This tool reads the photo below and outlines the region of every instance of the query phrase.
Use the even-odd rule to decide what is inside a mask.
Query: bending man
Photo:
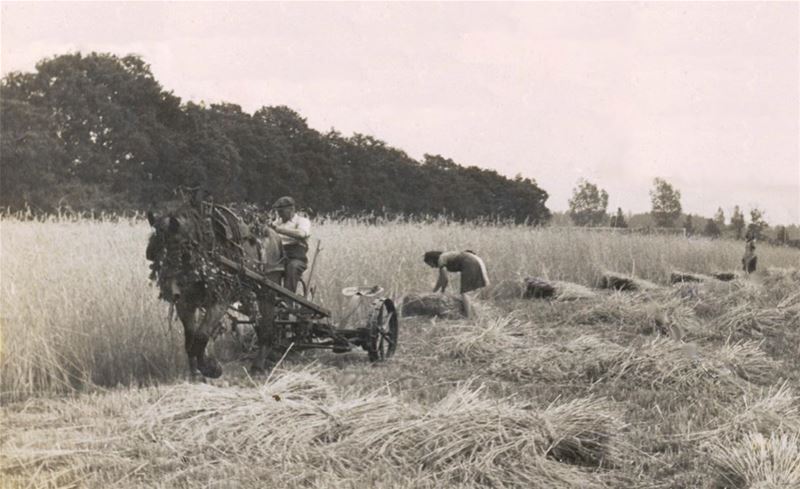
[[[468,293],[489,285],[489,280],[485,264],[482,259],[470,250],[460,252],[454,251],[430,251],[425,253],[424,262],[431,267],[440,269],[438,278],[433,293],[440,292],[444,293],[448,285],[447,271],[460,273],[460,290],[464,305],[464,311],[468,317],[475,315]]]

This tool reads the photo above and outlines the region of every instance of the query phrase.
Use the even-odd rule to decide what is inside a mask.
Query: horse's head
[[[162,215],[158,215],[151,211],[147,213],[148,221],[153,229],[146,251],[146,258],[152,262],[151,267],[153,275],[161,287],[162,298],[172,301],[177,301],[181,296],[181,287],[186,284],[188,278],[191,274],[193,255],[197,250],[202,237],[201,220],[197,213],[186,209],[180,210]]]

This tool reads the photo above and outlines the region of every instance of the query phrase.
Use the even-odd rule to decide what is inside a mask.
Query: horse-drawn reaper
[[[282,286],[284,256],[280,238],[267,226],[250,227],[230,208],[208,202],[194,200],[183,204],[173,211],[159,216],[149,211],[148,219],[153,229],[147,248],[147,259],[151,261],[152,278],[157,282],[161,298],[172,304],[183,326],[190,376],[218,377],[223,373],[220,363],[206,352],[207,343],[217,331],[229,310],[234,309],[239,322],[253,324],[257,338],[257,353],[252,366],[255,371],[263,370],[289,348],[297,350],[316,348],[330,349],[338,353],[350,352],[355,346],[366,350],[371,361],[386,360],[394,353],[398,338],[398,314],[391,298],[373,297],[366,326],[353,329],[339,329],[333,323],[330,311],[299,294]],[[359,295],[375,295],[357,291]]]

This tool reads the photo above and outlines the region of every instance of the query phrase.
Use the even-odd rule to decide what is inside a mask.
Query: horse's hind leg
[[[227,310],[227,304],[220,304],[219,303],[208,307],[196,331],[193,346],[193,354],[197,360],[197,367],[204,377],[219,378],[222,374],[222,369],[218,361],[210,356],[206,356],[206,347],[211,335],[218,325],[224,316]]]
[[[197,308],[189,305],[183,302],[177,302],[175,306],[177,314],[183,326],[185,343],[184,345],[188,361],[188,375],[191,380],[201,373],[198,369],[197,360],[194,354],[194,348],[196,328],[196,312]]]

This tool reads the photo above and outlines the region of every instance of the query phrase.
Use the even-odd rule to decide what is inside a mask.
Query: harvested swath
[[[800,294],[792,281],[784,282],[781,277],[794,277],[793,272],[781,272],[786,275],[775,274],[772,278],[767,272],[750,280],[738,280],[726,283],[714,282],[699,284],[686,284],[676,287],[676,294],[685,300],[690,299],[697,315],[711,320],[708,334],[722,338],[745,339],[761,339],[789,334],[800,325]]]
[[[585,335],[565,343],[554,343],[531,348],[513,350],[497,358],[489,367],[489,372],[514,381],[523,381],[544,380],[554,382],[569,380],[584,380],[592,382],[604,376],[611,365],[619,361],[626,354],[626,348],[593,335]]]
[[[440,354],[458,359],[483,360],[488,360],[494,357],[499,353],[506,351],[520,344],[521,328],[520,323],[509,316],[494,317],[486,315],[480,315],[478,320],[470,324],[460,324],[449,327],[446,334],[437,343],[437,348]]]
[[[732,282],[708,281],[700,283],[683,283],[674,285],[674,297],[684,302],[691,303],[694,310],[698,316],[705,318],[715,318],[727,312],[732,308],[747,303],[753,307],[764,300],[762,287],[750,281],[737,280]]]
[[[765,271],[764,285],[767,286],[800,286],[800,269],[796,268],[786,268],[770,267]]]
[[[765,378],[769,374],[762,371],[763,368],[774,369],[771,362],[765,362],[764,357],[751,354],[751,358],[737,359],[711,348],[703,350],[693,343],[683,343],[664,338],[657,338],[645,344],[621,361],[611,366],[608,376],[615,381],[623,381],[632,386],[644,384],[653,389],[669,389],[687,392],[707,393],[709,389],[713,388],[733,393],[746,384],[747,379]],[[751,347],[742,345],[743,350]]]
[[[710,280],[712,277],[703,274],[693,273],[678,271],[673,271],[670,275],[670,284],[693,282],[702,282]]]
[[[130,433],[126,420],[130,410],[153,401],[155,389],[144,389],[99,395],[85,395],[71,399],[50,400],[44,399],[29,400],[20,411],[3,408],[0,415],[3,420],[3,434],[0,454],[0,487],[110,487],[119,477],[108,474],[124,474],[134,470],[142,463],[130,457],[131,444],[118,445],[118,441]]]
[[[776,307],[783,312],[785,323],[787,330],[794,331],[796,334],[800,332],[800,292],[797,293],[782,300]]]
[[[632,296],[619,294],[615,294],[606,298],[602,301],[592,303],[573,314],[569,321],[570,323],[590,325],[601,324],[638,324],[647,320],[647,315],[642,302],[637,296]]]
[[[466,310],[463,298],[459,295],[431,293],[419,294],[412,293],[405,296],[402,300],[401,312],[404,317],[416,316],[435,317],[446,319],[458,319],[466,316]]]
[[[570,319],[570,323],[591,325],[598,324],[614,324],[631,328],[636,332],[642,334],[656,334],[669,336],[676,340],[703,335],[701,326],[692,308],[686,304],[680,297],[653,302],[646,294],[633,294],[615,294],[600,302],[591,303],[588,307],[578,310]]]
[[[762,307],[758,304],[746,301],[732,307],[712,322],[712,328],[727,336],[739,339],[756,338],[758,339],[779,334],[785,326],[786,315],[784,310],[774,307]]]
[[[483,299],[493,300],[516,299],[522,299],[525,290],[523,282],[518,280],[502,280],[480,290],[479,297]]]
[[[784,383],[779,386],[769,388],[766,392],[762,391],[754,395],[745,395],[743,406],[731,412],[730,421],[721,427],[723,431],[731,434],[744,431],[756,431],[766,435],[772,432],[784,431],[800,433],[800,399],[788,385]]]
[[[521,280],[505,280],[489,286],[481,291],[480,297],[491,300],[545,298],[560,301],[569,301],[596,297],[597,293],[582,285],[570,282],[548,280],[532,277]]]
[[[800,288],[800,270],[793,268],[770,268],[754,277],[754,281],[761,285],[764,289],[764,293],[770,301],[776,303],[785,301],[797,293]]]
[[[556,289],[556,299],[560,301],[569,301],[583,299],[588,299],[596,297],[597,293],[585,286],[571,282],[559,281],[553,281]]]
[[[763,385],[770,384],[775,381],[779,373],[780,363],[772,359],[760,348],[758,343],[751,341],[746,341],[735,343],[727,343],[723,345],[714,353],[721,364],[726,366],[739,377],[754,383]]]
[[[545,457],[572,464],[596,466],[612,462],[618,454],[617,435],[622,427],[619,417],[604,400],[586,399],[549,407],[541,413],[508,399],[488,399],[481,395],[481,388],[464,383],[426,412],[417,412],[402,422],[391,424],[372,423],[369,419],[359,426],[351,438],[356,444],[350,449],[371,460],[370,455],[376,453],[398,465],[405,464],[424,467],[430,473],[447,475],[451,483],[475,481],[494,487],[514,486],[521,487],[580,487],[582,483],[594,488],[599,484],[591,476],[566,465],[549,463]]]
[[[558,460],[570,463],[590,466],[613,465],[624,459],[627,452],[616,435],[625,427],[617,415],[605,401],[589,398],[580,398],[558,405],[552,404],[541,415],[560,436],[552,443],[548,454]]]
[[[751,432],[738,439],[726,438],[709,443],[707,449],[719,476],[730,488],[779,489],[800,487],[800,433],[772,433],[767,436],[758,432]]]
[[[320,443],[330,443],[346,433],[347,425],[340,422],[336,411],[349,413],[348,418],[371,415],[387,423],[399,408],[397,399],[387,395],[374,394],[355,399],[339,400],[333,395],[331,386],[322,380],[318,372],[307,370],[280,374],[260,386],[245,388],[240,387],[220,388],[205,384],[182,384],[170,390],[154,405],[137,416],[136,427],[146,439],[175,447],[179,454],[193,453],[209,449],[221,454],[245,456],[253,459],[305,463],[320,457],[312,448]]]
[[[595,466],[611,464],[619,452],[617,437],[622,425],[620,417],[605,401],[592,399],[551,406],[540,412],[509,398],[495,399],[484,397],[481,386],[462,384],[429,409],[402,402],[384,392],[340,399],[332,398],[313,371],[300,376],[288,371],[256,389],[216,388],[205,385],[182,385],[172,390],[149,409],[136,413],[137,433],[147,440],[174,448],[176,455],[207,454],[215,459],[233,457],[260,463],[274,463],[313,466],[342,478],[353,478],[378,462],[389,470],[401,471],[410,467],[422,467],[429,476],[445,485],[482,484],[498,487],[602,487],[599,475],[567,464]],[[555,463],[549,457],[565,463]]]
[[[699,384],[706,385],[708,372],[703,367],[701,358],[698,353],[697,349],[690,349],[679,343],[671,340],[659,338],[646,344],[613,366],[610,373],[614,379],[622,379],[633,382],[640,382],[654,387],[665,386],[691,387]]]
[[[742,403],[736,403],[730,407],[726,408],[727,415],[721,417],[722,423],[709,430],[694,432],[685,437],[689,440],[702,440],[719,439],[723,437],[733,437],[743,433],[752,432],[757,432],[767,435],[773,432],[783,431],[800,433],[800,399],[785,382],[778,386],[772,386],[765,390],[760,390],[756,392],[748,392],[744,395]]]
[[[621,291],[643,291],[656,289],[659,287],[655,283],[642,279],[613,272],[606,271],[602,274],[599,281],[598,286],[605,289],[611,289]]]

